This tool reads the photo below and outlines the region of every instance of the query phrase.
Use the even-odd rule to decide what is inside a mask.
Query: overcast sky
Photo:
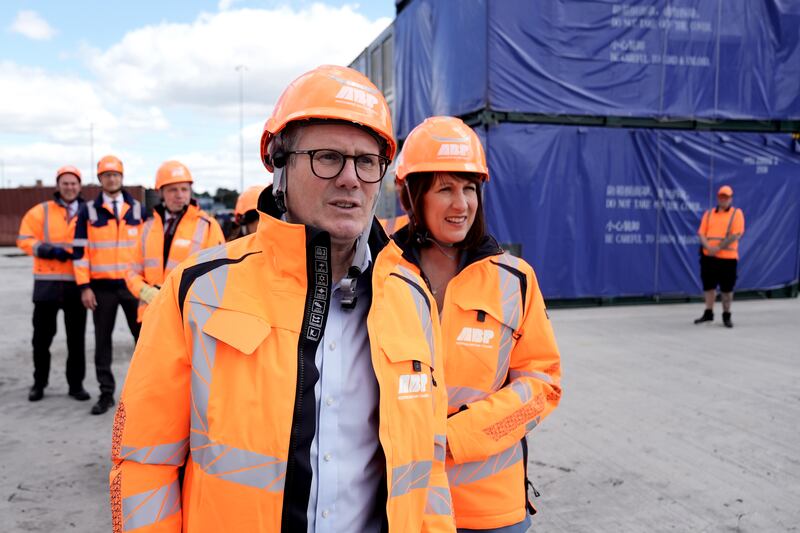
[[[267,175],[259,160],[258,148],[262,127],[283,87],[298,75],[321,63],[348,64],[391,23],[394,13],[394,0],[365,0],[360,4],[334,0],[324,2],[254,0],[105,2],[99,0],[43,1],[4,0],[0,5],[0,154],[5,180],[3,186],[31,185],[38,179],[52,184],[57,167],[72,163],[84,172],[84,184],[94,179],[91,136],[95,161],[109,152],[119,156],[125,165],[125,183],[152,186],[156,169],[166,159],[179,159],[191,169],[197,191],[239,187],[239,74],[234,67],[244,64],[244,157],[245,187],[262,182]]]

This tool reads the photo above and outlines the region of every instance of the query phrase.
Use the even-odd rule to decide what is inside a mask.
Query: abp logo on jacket
[[[412,374],[399,375],[398,399],[403,400],[417,398],[424,398],[429,396],[429,379],[427,374],[423,373],[416,373]]]
[[[456,344],[474,347],[487,348],[491,348],[491,342],[495,335],[493,330],[480,328],[464,327],[457,337]]]

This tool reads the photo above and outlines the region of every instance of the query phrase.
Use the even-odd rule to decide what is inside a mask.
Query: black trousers
[[[60,308],[64,313],[64,323],[66,331],[68,353],[66,363],[66,377],[70,392],[80,390],[85,376],[85,338],[86,310],[76,293],[75,297],[60,301],[48,301],[34,302],[33,323],[33,344],[34,385],[43,388],[48,385],[51,359],[50,347],[57,330],[57,315]]]
[[[113,394],[115,390],[115,382],[111,367],[113,355],[112,335],[116,318],[118,305],[122,307],[130,330],[136,342],[138,340],[140,325],[137,321],[138,300],[132,295],[125,285],[114,287],[92,286],[97,302],[97,306],[93,313],[93,318],[95,329],[95,368],[101,394]]]

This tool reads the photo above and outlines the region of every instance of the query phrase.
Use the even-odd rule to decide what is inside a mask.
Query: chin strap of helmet
[[[357,279],[363,273],[362,268],[366,260],[369,236],[377,209],[381,191],[381,187],[379,187],[372,206],[369,222],[357,240],[356,247],[352,262],[345,277],[340,282],[340,286],[342,291],[341,306],[345,309],[351,309],[355,308],[357,301]]]

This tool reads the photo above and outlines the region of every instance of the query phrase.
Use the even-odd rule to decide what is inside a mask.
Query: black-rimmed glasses
[[[302,150],[288,151],[287,154],[304,154],[309,156],[312,173],[322,179],[334,179],[343,171],[347,159],[353,159],[356,175],[360,181],[367,183],[375,183],[381,181],[388,167],[390,160],[384,156],[373,154],[346,155],[331,149],[318,149],[314,150]]]

